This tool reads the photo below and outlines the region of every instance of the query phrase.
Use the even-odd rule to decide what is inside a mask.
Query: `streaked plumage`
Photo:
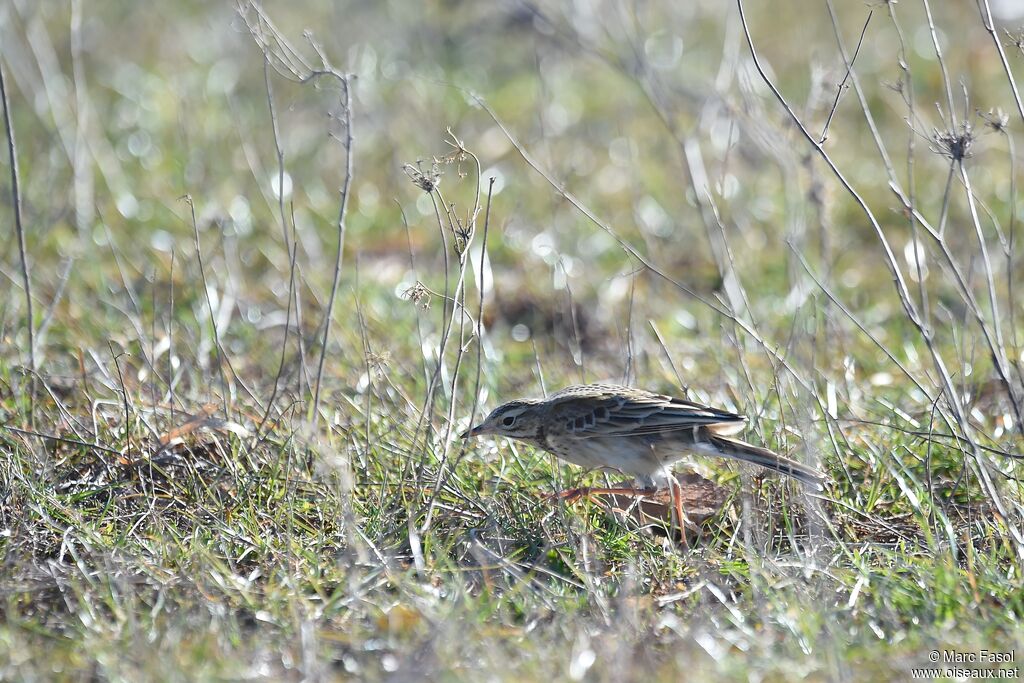
[[[756,464],[818,488],[825,477],[816,470],[786,457],[730,437],[743,429],[747,419],[741,415],[673,397],[617,385],[592,384],[571,386],[543,399],[521,399],[500,405],[480,424],[464,433],[463,437],[491,434],[517,439],[549,451],[560,458],[588,469],[612,468],[634,476],[642,488],[663,488],[672,480],[671,466],[689,453],[727,457]]]

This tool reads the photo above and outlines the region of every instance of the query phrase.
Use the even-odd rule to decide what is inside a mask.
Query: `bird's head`
[[[537,438],[542,430],[542,416],[538,408],[539,401],[521,400],[516,400],[504,404],[494,409],[481,423],[460,435],[461,439],[475,436],[490,435],[501,436],[529,441]]]

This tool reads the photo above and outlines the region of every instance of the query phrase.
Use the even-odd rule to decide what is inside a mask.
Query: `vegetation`
[[[0,309],[0,678],[7,680],[423,679],[456,680],[904,680],[950,654],[1015,653],[1013,662],[974,661],[967,668],[1012,672],[1022,648],[1024,536],[1020,459],[1024,382],[1018,142],[1024,121],[1016,77],[1024,71],[1024,17],[1012,2],[754,3],[294,3],[265,9],[253,4],[72,2],[0,2],[0,63],[6,100],[0,187],[5,296]],[[544,497],[561,487],[615,480],[615,473],[583,472],[516,443],[459,440],[460,432],[500,401],[602,378],[682,395],[750,415],[748,439],[823,468],[831,479],[821,496],[755,470],[698,458],[691,466],[726,489],[729,499],[686,544],[613,512],[599,499],[568,505]]]

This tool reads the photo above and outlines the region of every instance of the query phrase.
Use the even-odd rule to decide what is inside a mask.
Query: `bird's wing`
[[[627,393],[597,391],[586,394],[578,389],[572,392],[561,392],[551,397],[553,419],[565,421],[565,429],[580,438],[653,435],[705,427],[719,434],[729,434],[741,429],[747,418],[737,414],[672,397],[631,390]]]

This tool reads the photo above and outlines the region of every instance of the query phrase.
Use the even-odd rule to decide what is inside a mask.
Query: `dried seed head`
[[[888,89],[898,94],[903,95],[904,93],[904,81],[902,76],[894,81],[882,81],[882,85]]]
[[[463,141],[458,138],[449,126],[446,131],[448,136],[445,141],[453,150],[442,159],[447,163],[459,163],[466,160],[470,154]]]
[[[985,126],[997,133],[1006,133],[1009,117],[1000,107],[994,110],[990,109],[987,113],[983,112],[978,112],[979,117],[985,122]]]
[[[975,138],[972,124],[967,121],[963,121],[958,128],[943,130],[933,129],[932,139],[932,151],[955,161],[961,161],[971,156],[971,150]]]
[[[365,358],[367,364],[372,371],[379,375],[383,375],[390,363],[390,354],[386,353],[381,354],[372,352],[367,352]]]
[[[425,192],[430,193],[440,184],[442,173],[440,169],[440,163],[436,160],[433,161],[428,169],[424,170],[422,166],[423,160],[418,160],[415,166],[411,164],[406,164],[402,166],[403,170],[413,183],[415,185]]]
[[[425,310],[429,308],[431,299],[430,291],[418,280],[414,285],[405,290],[402,295],[405,299],[410,300],[421,308]]]
[[[1010,41],[1006,44],[1014,47],[1024,55],[1024,27],[1020,27],[1014,32],[1005,29],[1005,33],[1009,40]]]

